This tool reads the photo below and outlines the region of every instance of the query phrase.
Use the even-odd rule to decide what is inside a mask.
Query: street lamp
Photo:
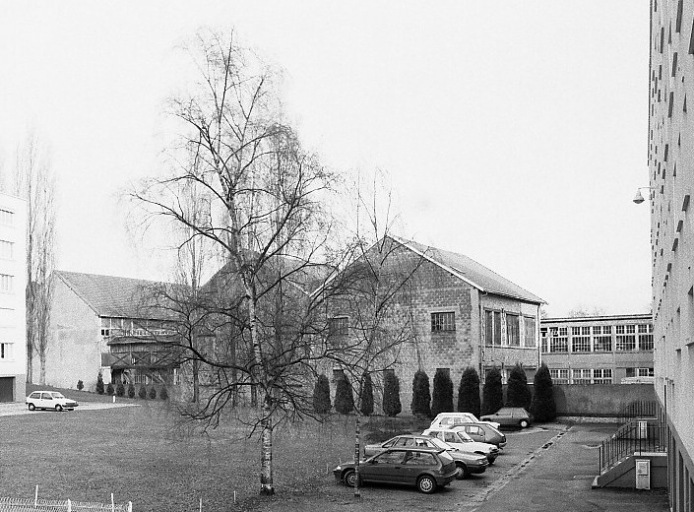
[[[645,199],[641,193],[641,190],[646,189],[650,190],[649,191],[649,199],[653,199],[652,194],[653,187],[641,187],[637,189],[637,192],[633,200],[634,204],[639,204],[644,203]]]

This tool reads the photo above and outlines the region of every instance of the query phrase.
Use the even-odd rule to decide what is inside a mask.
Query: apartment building
[[[24,200],[0,192],[0,402],[22,401],[25,396],[27,364],[25,291],[26,285],[26,206]]]
[[[694,105],[694,0],[650,0],[651,27],[650,34],[648,163],[649,183],[643,193],[651,212],[652,290],[654,325],[654,356],[655,388],[669,432],[668,449],[669,486],[671,509],[676,512],[691,511],[694,501],[694,276],[692,269],[694,258],[694,205],[690,199],[694,189],[694,120],[688,112]],[[634,202],[644,202],[638,196]]]
[[[651,314],[633,314],[628,315],[593,316],[570,318],[546,318],[541,321],[541,359],[548,367],[554,383],[559,384],[603,384],[641,382],[647,383],[652,381],[654,376],[653,355],[653,327]]]

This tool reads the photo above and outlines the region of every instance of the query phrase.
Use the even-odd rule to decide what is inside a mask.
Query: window
[[[572,384],[592,384],[592,373],[591,369],[572,369]]]
[[[10,226],[10,227],[14,225],[14,212],[11,211],[6,209],[0,209],[0,225],[6,226]]]
[[[626,368],[626,377],[653,377],[654,373],[653,368],[643,367],[636,368]]]
[[[329,336],[341,336],[349,334],[349,317],[335,317],[329,319]]]
[[[485,310],[485,344],[488,346],[501,345],[501,314],[497,311]]]
[[[612,369],[593,369],[593,382],[596,384],[612,384]]]
[[[550,375],[554,384],[568,384],[568,379],[569,373],[568,369],[550,369]]]
[[[590,352],[591,348],[590,343],[590,327],[572,327],[572,352]]]
[[[679,33],[681,32],[681,28],[683,15],[683,0],[678,0],[676,19],[676,32]]]
[[[403,451],[394,451],[390,452],[386,452],[380,455],[373,460],[377,464],[383,464],[394,465],[402,463],[405,452]]]
[[[432,332],[455,331],[455,312],[442,312],[438,313],[431,313],[431,328]]]
[[[0,258],[5,259],[13,259],[13,246],[14,246],[13,242],[6,241],[4,240],[0,240]]]
[[[509,346],[520,346],[519,316],[514,314],[507,314],[506,316],[507,338],[507,342]]]
[[[639,324],[638,327],[638,336],[639,350],[647,351],[648,350],[653,350],[653,328],[652,324]]]
[[[542,328],[541,331],[541,349],[543,353],[547,353],[549,350],[549,345],[548,341],[547,330],[546,328]]]
[[[523,318],[524,322],[524,343],[525,347],[531,347],[533,348],[537,346],[536,337],[536,319],[533,317],[527,317],[527,316]]]
[[[3,342],[1,343],[0,344],[0,360],[11,360],[12,358],[12,343],[9,343]]]
[[[0,274],[0,292],[9,293],[13,291],[13,276],[5,274]]]
[[[437,463],[432,453],[420,452],[408,452],[408,456],[405,460],[404,464],[415,465],[420,465],[435,466]]]
[[[616,351],[634,351],[636,348],[636,325],[618,325],[616,328]]]
[[[595,352],[612,352],[611,326],[594,326],[592,329],[593,333],[594,349]]]
[[[551,327],[550,330],[549,353],[564,353],[568,352],[568,339],[567,335],[568,331],[566,327]]]

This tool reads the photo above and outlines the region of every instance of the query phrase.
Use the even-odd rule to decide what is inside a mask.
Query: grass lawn
[[[108,502],[112,492],[116,502],[132,501],[134,511],[197,511],[201,497],[204,511],[245,510],[252,508],[259,489],[260,444],[256,438],[247,439],[247,429],[238,423],[229,422],[202,436],[181,424],[179,416],[162,401],[132,400],[143,406],[102,410],[58,413],[50,411],[0,418],[0,497],[33,498],[37,484],[40,498]],[[274,437],[274,480],[277,493],[318,492],[323,485],[335,485],[331,470],[338,462],[352,459],[354,438],[354,418],[337,417],[324,426],[310,420],[277,428]],[[81,401],[110,401],[110,397],[64,390],[64,395]],[[407,431],[408,425],[389,425],[388,431],[377,433],[377,437],[390,437],[390,428]],[[233,506],[234,490],[237,496],[237,505]]]

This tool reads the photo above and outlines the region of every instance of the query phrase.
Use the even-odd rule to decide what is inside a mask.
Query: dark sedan
[[[496,421],[503,427],[520,427],[521,429],[526,428],[531,424],[532,418],[530,414],[522,407],[503,407],[496,412],[497,413],[485,415],[481,417],[481,421]]]
[[[465,431],[473,440],[496,445],[500,449],[504,448],[507,443],[507,439],[505,435],[488,423],[482,422],[477,423],[467,423],[459,424],[452,428],[452,429]]]
[[[456,476],[458,470],[454,461],[446,450],[439,449],[417,448],[413,447],[408,449],[391,448],[360,463],[359,468],[359,483],[381,483],[416,486],[420,492],[429,494],[435,492],[437,488],[448,485]],[[335,478],[351,486],[355,486],[357,482],[354,462],[338,465],[333,471]]]

